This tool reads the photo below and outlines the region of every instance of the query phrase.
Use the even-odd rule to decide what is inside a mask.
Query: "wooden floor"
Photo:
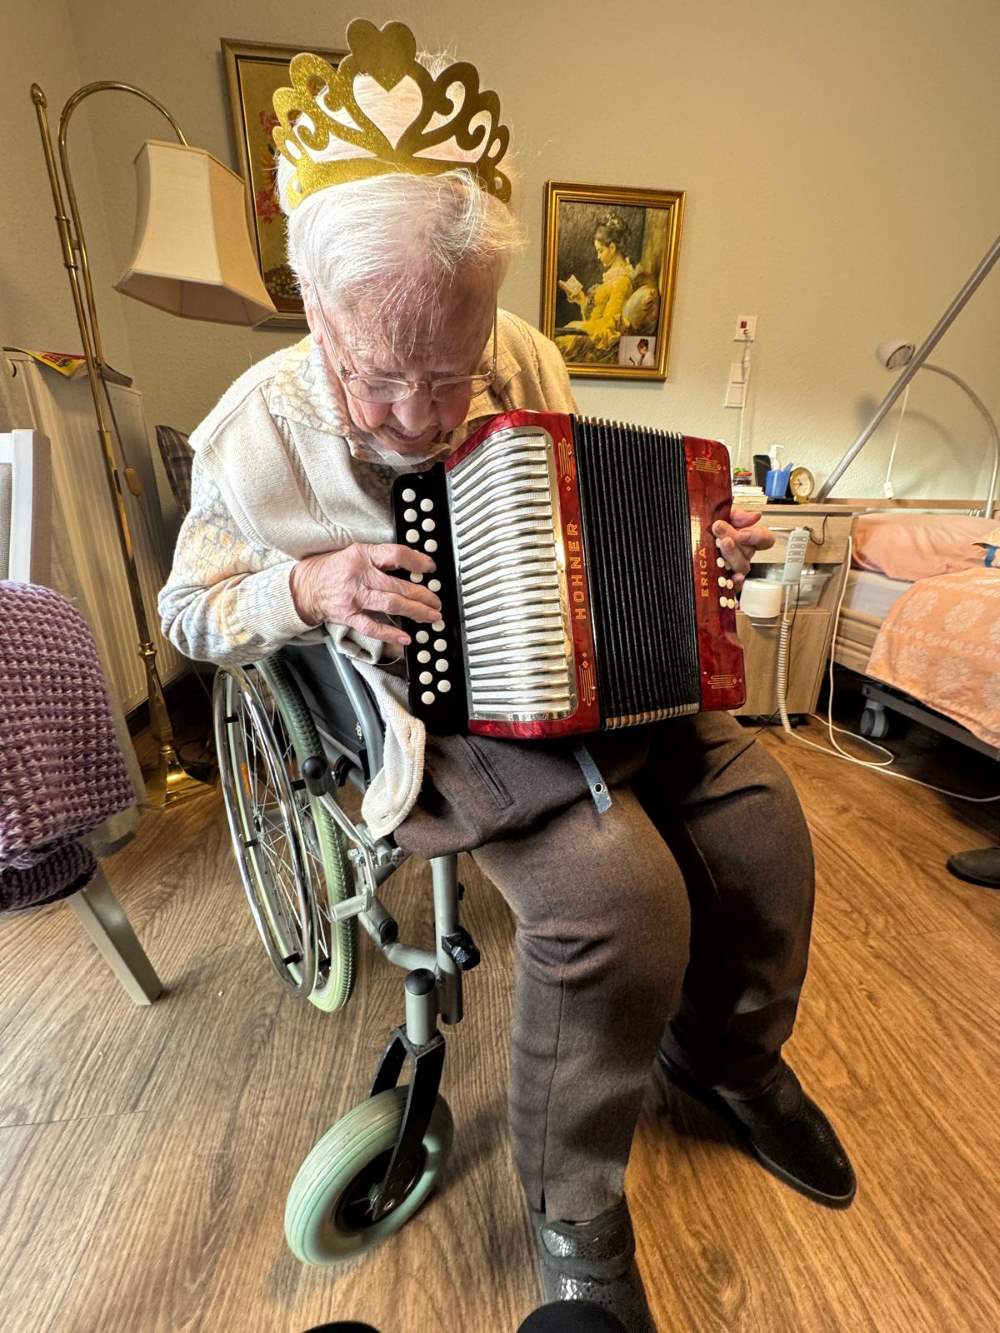
[[[302,1268],[283,1247],[282,1216],[286,1190],[302,1156],[325,1128],[362,1097],[387,1032],[401,1017],[401,974],[367,950],[359,992],[344,1013],[327,1017],[288,996],[269,972],[240,895],[219,800],[214,796],[165,816],[147,816],[136,842],[107,864],[108,874],[170,992],[149,1009],[135,1009],[115,985],[65,906],[0,921],[0,1329],[8,1333],[297,1333],[325,1320],[356,1317],[390,1333],[458,1326],[476,1333],[511,1332],[536,1300],[531,1248],[505,1132],[505,1074],[512,928],[503,902],[466,860],[466,919],[487,960],[468,984],[469,1015],[450,1038],[444,1085],[459,1132],[444,1188],[400,1235],[366,1261],[337,1272]],[[997,1093],[1000,895],[955,881],[943,869],[948,853],[996,839],[996,815],[832,761],[770,732],[764,741],[793,774],[813,830],[819,866],[819,895],[811,970],[790,1060],[842,1130],[861,1179],[857,1204],[845,1214],[822,1210],[765,1175],[706,1113],[652,1081],[628,1177],[641,1261],[659,1327],[672,1333],[846,1331],[956,1333],[1000,1329]],[[393,882],[390,898],[410,937],[429,929],[429,898],[422,875],[407,867]],[[946,746],[908,762],[988,792],[989,766]]]

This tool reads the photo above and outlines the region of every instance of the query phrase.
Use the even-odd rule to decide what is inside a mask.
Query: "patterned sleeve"
[[[296,613],[290,590],[290,574],[295,561],[248,539],[229,511],[218,486],[196,460],[193,471],[191,508],[179,533],[170,576],[159,597],[159,612],[164,635],[188,658],[238,666],[267,655],[311,628]]]

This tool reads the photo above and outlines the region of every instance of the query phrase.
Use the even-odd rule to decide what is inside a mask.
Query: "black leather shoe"
[[[815,1201],[834,1208],[848,1208],[856,1194],[856,1179],[849,1158],[830,1122],[820,1108],[806,1095],[794,1073],[785,1063],[767,1091],[747,1100],[724,1094],[700,1084],[672,1062],[661,1049],[656,1056],[667,1080],[723,1118],[732,1126],[761,1164],[780,1180]]]
[[[952,855],[946,863],[948,871],[957,877],[972,883],[995,889],[1000,889],[1000,846],[992,846],[966,851]]]
[[[627,1203],[624,1201],[587,1222],[547,1222],[543,1214],[531,1212],[544,1302],[586,1301],[601,1307],[616,1316],[628,1333],[656,1333],[635,1259],[634,1238]]]

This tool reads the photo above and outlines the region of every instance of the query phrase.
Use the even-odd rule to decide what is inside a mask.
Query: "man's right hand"
[[[410,636],[402,629],[373,618],[375,612],[430,624],[440,618],[441,604],[439,598],[420,583],[395,577],[386,571],[399,569],[426,576],[437,568],[430,556],[397,543],[375,544],[356,543],[337,551],[308,557],[296,563],[292,570],[290,588],[296,611],[302,620],[313,626],[328,623],[346,626],[374,639],[404,645],[410,643]]]

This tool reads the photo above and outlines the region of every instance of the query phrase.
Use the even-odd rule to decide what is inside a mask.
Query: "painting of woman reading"
[[[670,191],[638,191],[548,183],[546,206],[547,239],[543,294],[542,329],[554,339],[571,374],[665,379],[670,314],[684,194]]]

